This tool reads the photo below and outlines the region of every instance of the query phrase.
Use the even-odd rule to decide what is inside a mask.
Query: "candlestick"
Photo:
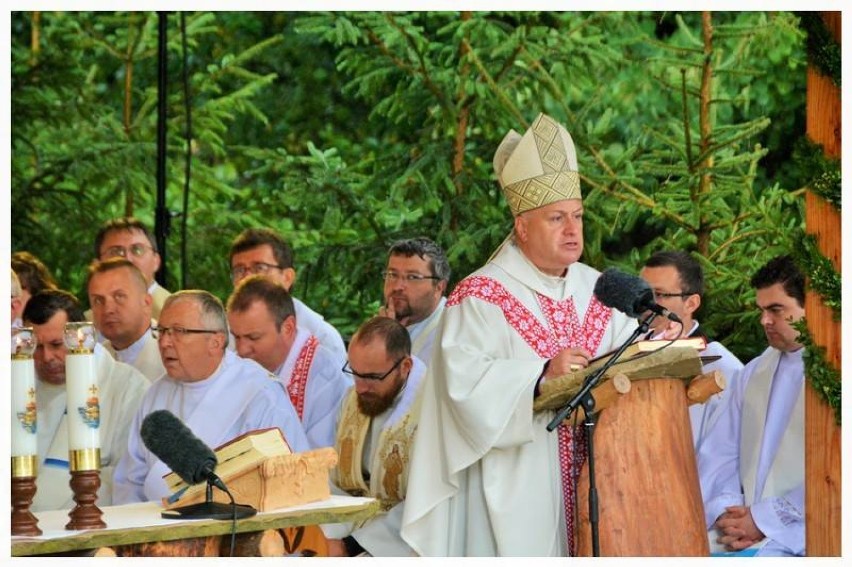
[[[71,474],[71,485],[77,505],[69,514],[71,521],[66,525],[66,529],[81,529],[102,528],[107,525],[101,520],[102,512],[95,504],[100,483],[99,473],[100,467],[100,416],[99,393],[94,350],[96,339],[94,325],[90,322],[71,322],[66,324],[64,337],[67,349],[66,360],[66,388],[69,443],[69,467]]]
[[[29,510],[36,491],[35,478],[37,474],[37,421],[35,379],[33,356],[36,346],[36,338],[32,328],[13,328],[11,334],[11,434],[12,438],[11,465],[12,474],[11,493],[11,535],[42,535],[37,519]]]

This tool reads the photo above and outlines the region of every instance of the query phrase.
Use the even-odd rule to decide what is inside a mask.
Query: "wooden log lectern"
[[[702,367],[698,351],[690,348],[676,348],[644,354],[613,365],[604,378],[625,375],[632,381],[629,392],[615,398],[608,407],[600,411],[594,435],[595,459],[595,478],[598,496],[600,555],[611,557],[636,556],[709,556],[709,548],[688,410],[687,388],[692,379],[701,378]],[[592,556],[592,545],[589,518],[589,474],[587,461],[577,486],[577,556]],[[579,389],[585,375],[595,369],[591,368],[578,376],[566,377],[561,384],[554,383],[551,391],[542,391],[543,405],[552,406],[555,400],[567,400]],[[714,375],[709,381],[719,382]]]

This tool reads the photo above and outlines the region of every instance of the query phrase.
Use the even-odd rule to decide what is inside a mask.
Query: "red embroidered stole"
[[[288,394],[300,420],[302,420],[304,407],[306,386],[310,370],[319,341],[315,336],[310,336],[299,353],[290,381],[287,387]]]
[[[476,298],[500,308],[507,322],[542,359],[550,359],[566,348],[581,347],[594,354],[598,348],[611,318],[611,311],[593,296],[581,325],[572,297],[562,301],[552,299],[536,292],[536,298],[546,319],[545,325],[517,298],[507,291],[500,282],[486,276],[474,276],[460,282],[446,302],[447,309],[468,298]],[[575,489],[586,455],[585,435],[582,427],[570,427],[563,423],[557,428],[559,453],[569,552],[573,555],[576,499]]]

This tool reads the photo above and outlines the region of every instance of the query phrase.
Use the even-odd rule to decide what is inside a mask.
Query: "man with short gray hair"
[[[310,449],[297,415],[283,387],[273,376],[254,361],[241,358],[227,348],[228,330],[224,307],[219,299],[204,290],[184,290],[171,295],[164,304],[155,332],[166,374],[151,386],[133,420],[127,452],[116,469],[113,499],[116,504],[159,499],[171,495],[163,477],[170,469],[145,447],[140,436],[141,424],[146,416],[156,410],[167,410],[183,421],[192,432],[212,449],[244,433],[258,429],[279,427],[294,453]]]

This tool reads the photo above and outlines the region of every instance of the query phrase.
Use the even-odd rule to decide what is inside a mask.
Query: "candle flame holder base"
[[[103,513],[96,505],[97,491],[101,484],[99,470],[82,470],[80,471],[71,471],[70,486],[74,494],[73,498],[77,505],[69,513],[70,521],[65,525],[66,530],[101,529],[106,528],[106,524],[102,519]]]
[[[30,476],[26,477],[13,477],[11,479],[11,503],[12,507],[11,516],[11,535],[16,536],[35,536],[42,535],[42,531],[38,526],[38,520],[30,510],[34,496],[37,490],[35,477]]]

